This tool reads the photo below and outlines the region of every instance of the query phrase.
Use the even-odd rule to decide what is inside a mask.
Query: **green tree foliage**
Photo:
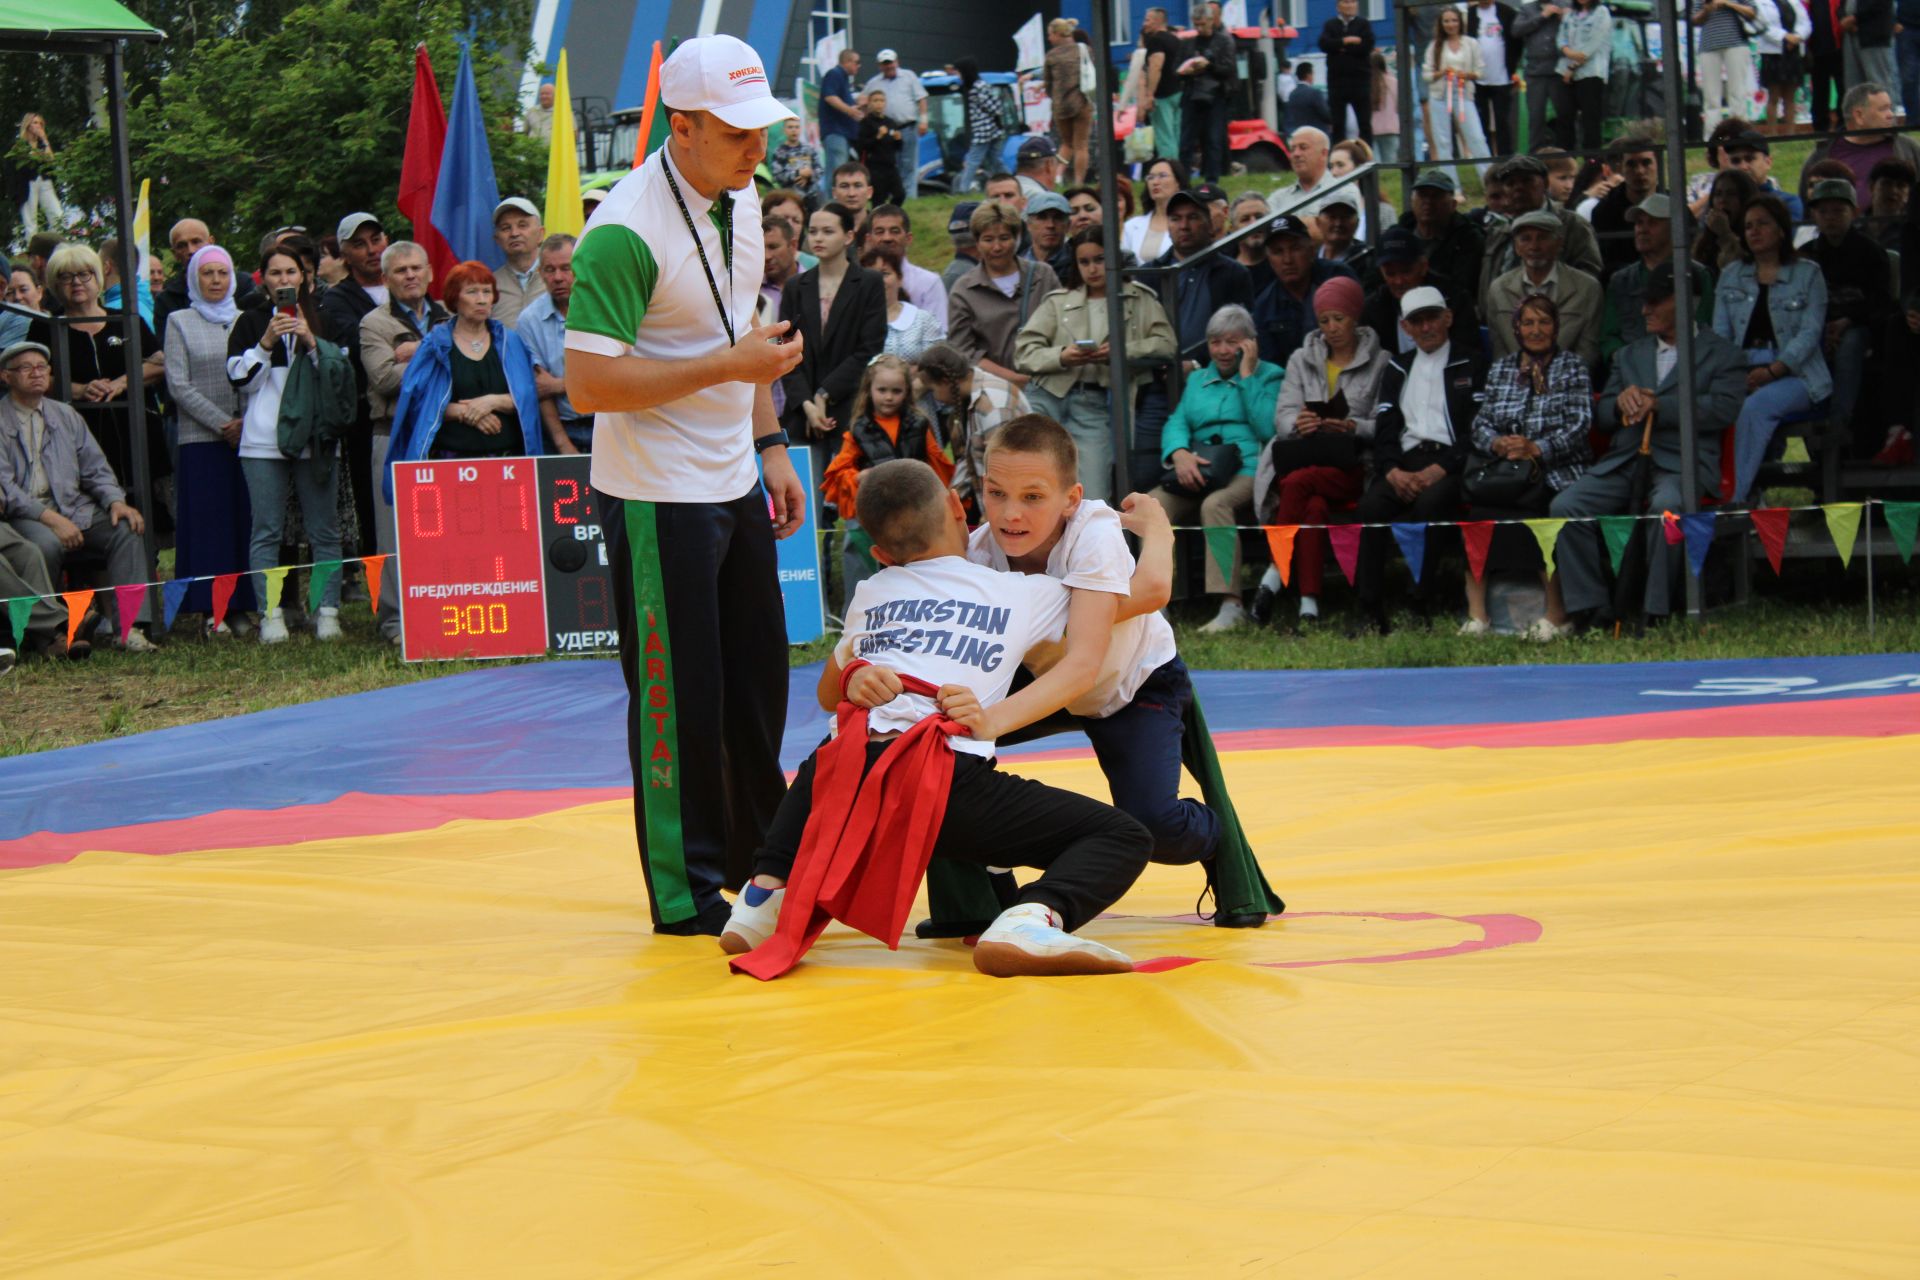
[[[128,0],[132,11],[169,34],[156,48],[129,50],[129,137],[135,188],[142,177],[153,180],[155,250],[174,219],[200,217],[247,262],[258,237],[280,225],[300,222],[322,235],[346,212],[367,209],[403,229],[394,204],[411,101],[414,46],[426,42],[445,101],[455,85],[461,35],[473,31],[474,63],[501,192],[536,194],[544,178],[545,146],[512,132],[519,78],[529,50],[531,0],[508,0],[488,6],[454,0],[260,0],[210,7],[202,0]],[[41,103],[58,149],[62,198],[81,209],[112,207],[111,141],[105,129],[83,127],[88,113],[83,59],[32,59],[45,76],[27,100]]]

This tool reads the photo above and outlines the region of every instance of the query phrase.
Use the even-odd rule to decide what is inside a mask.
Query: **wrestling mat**
[[[829,934],[798,971],[771,985],[729,975],[713,941],[650,936],[629,818],[617,670],[598,661],[506,668],[0,763],[0,1276],[17,1277],[1205,1276],[1915,1277],[1920,1262],[1920,654],[1769,662],[1333,673],[1203,673],[1198,682],[1243,819],[1290,914],[1255,933],[1197,924],[1195,871],[1156,867],[1092,932],[1150,970],[1116,978],[998,981],[975,975],[961,946]],[[1057,739],[1007,762],[1046,781],[1105,795],[1083,746]],[[825,722],[806,710],[787,741],[793,764]]]

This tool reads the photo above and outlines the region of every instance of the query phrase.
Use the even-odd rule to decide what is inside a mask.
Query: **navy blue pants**
[[[1114,806],[1140,822],[1155,839],[1151,862],[1171,865],[1192,864],[1212,857],[1221,838],[1219,817],[1202,802],[1180,797],[1181,749],[1185,718],[1193,693],[1189,672],[1178,656],[1156,670],[1139,689],[1131,703],[1111,716],[1096,719],[1060,713],[999,739],[1008,745],[1078,728],[1087,735],[1108,781]]]

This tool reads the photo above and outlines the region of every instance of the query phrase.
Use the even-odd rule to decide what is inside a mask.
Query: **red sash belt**
[[[890,744],[870,770],[866,770],[868,711],[844,700],[845,679],[868,662],[858,661],[843,672],[836,736],[816,751],[810,812],[774,933],[758,947],[729,961],[732,969],[768,981],[789,971],[815,942],[830,919],[836,919],[896,949],[941,829],[951,785],[954,755],[947,738],[968,730],[936,711]],[[911,675],[899,674],[905,691],[930,698],[938,688]]]

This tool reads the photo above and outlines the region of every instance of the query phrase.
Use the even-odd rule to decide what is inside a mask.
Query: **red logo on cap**
[[[742,85],[756,82],[765,83],[765,77],[763,69],[759,65],[746,68],[738,69],[728,73],[728,78],[730,85]]]

